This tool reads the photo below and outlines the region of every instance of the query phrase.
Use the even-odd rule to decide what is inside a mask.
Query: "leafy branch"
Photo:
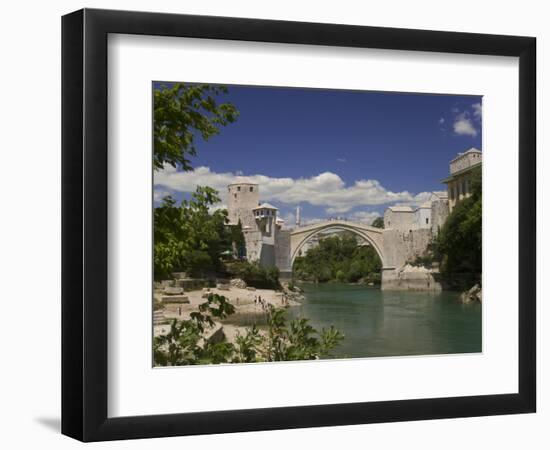
[[[210,293],[206,302],[199,306],[199,310],[192,313],[190,319],[179,322],[175,320],[171,323],[169,333],[154,338],[154,355],[155,365],[166,366],[195,365],[193,364],[248,363],[266,361],[285,361],[318,359],[324,356],[330,356],[330,351],[344,339],[344,335],[333,327],[318,331],[304,318],[287,321],[286,311],[269,306],[267,331],[262,332],[255,326],[246,329],[244,334],[238,334],[234,344],[226,341],[211,343],[205,338],[205,332],[216,324],[214,319],[222,320],[235,312],[234,306],[230,304],[224,296]]]

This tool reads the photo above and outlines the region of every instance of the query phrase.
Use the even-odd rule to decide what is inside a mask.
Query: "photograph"
[[[482,353],[482,96],[441,93],[390,92],[288,87],[225,85],[178,81],[152,82],[153,276],[153,367],[427,355]]]

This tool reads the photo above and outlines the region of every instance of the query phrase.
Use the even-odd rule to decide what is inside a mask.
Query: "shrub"
[[[277,267],[273,267],[263,268],[256,263],[252,263],[245,261],[239,261],[227,265],[227,270],[232,277],[241,278],[250,286],[262,289],[280,289],[279,275],[279,271]]]
[[[271,306],[268,311],[268,326],[266,332],[262,333],[254,326],[246,329],[245,335],[238,335],[234,344],[224,341],[216,343],[205,342],[204,337],[206,329],[214,324],[214,319],[222,320],[236,311],[223,295],[211,294],[205,303],[201,304],[198,312],[193,312],[190,319],[181,321],[173,320],[168,333],[154,338],[154,357],[155,365],[166,366],[209,364],[270,361],[310,360],[330,355],[330,351],[344,339],[344,335],[333,327],[319,331],[310,325],[308,319],[302,318],[288,321],[285,309],[278,309]]]

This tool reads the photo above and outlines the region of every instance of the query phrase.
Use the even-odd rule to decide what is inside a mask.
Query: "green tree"
[[[217,191],[209,187],[198,187],[189,200],[183,200],[180,206],[176,206],[175,200],[171,197],[164,198],[161,205],[154,209],[154,274],[156,279],[170,275],[173,271],[180,270],[189,272],[191,276],[201,276],[207,271],[213,271],[220,268],[222,253],[231,249],[231,232],[227,227],[227,210],[218,210],[211,212],[210,207],[220,201]]]
[[[269,289],[279,289],[280,287],[279,277],[280,273],[278,268],[274,266],[264,268],[257,263],[253,263],[246,261],[237,261],[226,265],[227,270],[231,276],[244,280],[249,286],[258,288]]]
[[[246,256],[246,250],[244,234],[243,235],[241,219],[236,225],[230,225],[229,241],[234,256],[241,258]]]
[[[449,274],[456,273],[481,273],[482,255],[482,189],[481,168],[475,168],[472,173],[470,181],[472,195],[458,202],[444,224],[433,246],[434,255],[440,260],[442,271]]]
[[[190,365],[212,363],[216,364],[226,362],[234,350],[231,345],[224,342],[213,344],[204,341],[204,332],[215,324],[214,319],[223,319],[234,313],[235,309],[224,296],[210,294],[205,302],[199,306],[199,311],[191,313],[191,319],[181,321],[173,320],[168,333],[155,337],[153,345],[153,353],[155,365],[168,366]]]
[[[173,83],[174,84],[166,84],[154,89],[154,119],[153,123],[154,133],[154,153],[153,162],[155,170],[161,170],[166,163],[175,167],[179,166],[185,171],[193,170],[190,161],[189,157],[197,154],[195,140],[199,135],[205,141],[219,133],[221,127],[234,122],[240,113],[232,103],[218,103],[216,97],[227,93],[227,87],[217,85]]]
[[[278,309],[271,307],[268,318],[268,330],[264,345],[263,353],[266,361],[280,361],[307,360],[318,359],[324,356],[330,356],[330,350],[335,347],[344,339],[344,335],[333,327],[319,331],[312,327],[308,319],[303,318],[295,319],[287,323],[286,312],[284,309]]]
[[[380,217],[375,218],[371,225],[372,226],[378,228],[384,228],[384,221],[383,217],[378,216]]]
[[[369,245],[358,246],[356,236],[349,234],[342,234],[321,239],[318,246],[309,250],[305,256],[296,258],[293,269],[294,276],[299,279],[320,282],[335,280],[343,282],[356,282],[362,279],[370,281],[378,281],[381,268],[381,261],[373,247]]]

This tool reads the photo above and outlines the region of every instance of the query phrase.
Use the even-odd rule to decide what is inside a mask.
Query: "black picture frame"
[[[92,441],[342,425],[535,412],[536,406],[536,58],[536,38],[528,37],[447,32],[233,18],[84,9],[62,17],[62,433],[83,441]],[[300,44],[506,56],[519,57],[519,290],[519,384],[517,393],[461,397],[321,405],[107,418],[108,385],[107,378],[107,253],[107,38],[109,33]]]

